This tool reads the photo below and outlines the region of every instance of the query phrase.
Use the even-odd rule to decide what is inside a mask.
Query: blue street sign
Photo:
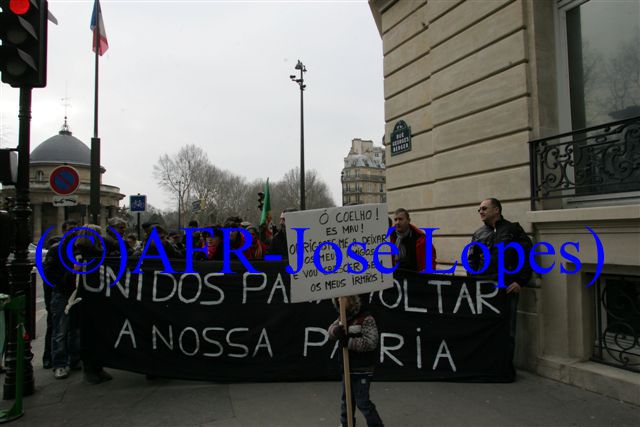
[[[130,211],[133,212],[142,212],[146,211],[146,195],[131,195],[130,198]]]

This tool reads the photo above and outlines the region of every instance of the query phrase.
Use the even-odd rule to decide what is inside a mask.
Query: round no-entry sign
[[[60,195],[69,195],[75,192],[79,185],[80,181],[78,172],[72,167],[64,165],[65,166],[60,166],[53,170],[50,175],[49,181],[51,189],[56,193]]]

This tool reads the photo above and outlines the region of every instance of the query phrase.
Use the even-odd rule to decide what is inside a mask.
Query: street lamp
[[[300,89],[300,210],[305,210],[305,179],[304,156],[304,121],[303,98],[303,93],[306,86],[304,83],[304,77],[303,73],[307,71],[303,63],[299,59],[294,69],[301,71],[300,72],[300,78],[298,78],[294,75],[290,75],[291,80],[299,85]]]
[[[181,189],[182,181],[178,180],[180,181],[177,181],[178,187],[178,230],[180,230],[181,226]]]

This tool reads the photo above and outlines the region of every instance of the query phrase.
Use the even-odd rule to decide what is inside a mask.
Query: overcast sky
[[[118,186],[123,194],[147,194],[149,204],[165,209],[173,205],[169,196],[159,189],[152,176],[153,166],[161,154],[177,152],[182,145],[194,144],[203,148],[215,165],[245,176],[250,180],[261,178],[281,179],[286,171],[299,165],[300,125],[299,88],[289,79],[299,58],[306,65],[305,82],[305,168],[316,169],[329,186],[336,203],[340,206],[340,172],[352,138],[372,139],[379,146],[384,132],[382,57],[381,39],[366,1],[203,1],[102,1],[102,10],[110,49],[100,59],[99,135],[102,142],[101,163],[107,170],[102,183]],[[93,1],[49,1],[49,9],[59,21],[59,25],[49,25],[48,86],[33,91],[31,149],[59,131],[66,113],[63,98],[67,97],[69,124],[73,135],[89,145],[93,130],[94,56],[91,50],[92,33],[89,28]],[[17,145],[18,90],[0,83],[0,132],[3,148]]]

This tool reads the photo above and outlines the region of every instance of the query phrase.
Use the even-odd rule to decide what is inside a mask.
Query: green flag
[[[270,202],[269,181],[268,177],[265,184],[264,193],[264,198],[263,207],[260,220],[260,226],[267,223],[271,220],[271,209]]]

